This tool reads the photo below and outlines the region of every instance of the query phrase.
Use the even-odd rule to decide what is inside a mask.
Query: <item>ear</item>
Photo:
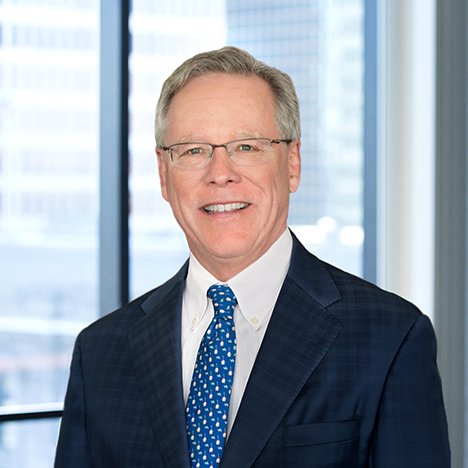
[[[167,190],[167,170],[166,161],[164,157],[164,150],[160,148],[156,148],[157,159],[161,190],[162,195],[165,200],[168,201]]]
[[[301,178],[301,163],[300,148],[301,144],[300,140],[290,142],[289,147],[289,155],[288,159],[290,180],[289,181],[290,189],[290,193],[296,192],[299,186]]]

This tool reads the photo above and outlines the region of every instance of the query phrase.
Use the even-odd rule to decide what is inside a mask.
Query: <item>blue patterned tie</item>
[[[212,299],[214,310],[214,317],[201,341],[194,370],[186,409],[187,427],[191,457],[191,468],[197,468],[205,467],[215,468],[219,465],[224,448],[231,390],[234,372],[236,351],[236,339],[233,315],[237,300],[231,289],[224,285],[212,285],[208,291],[208,297]]]

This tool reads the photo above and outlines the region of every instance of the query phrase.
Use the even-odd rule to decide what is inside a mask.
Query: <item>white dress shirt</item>
[[[195,362],[201,340],[214,315],[212,302],[207,296],[207,289],[214,284],[226,284],[233,290],[238,302],[234,311],[234,320],[236,327],[237,353],[228,420],[227,433],[229,433],[236,416],[247,382],[289,267],[292,248],[292,236],[287,229],[262,257],[225,283],[219,281],[206,270],[193,255],[190,256],[188,273],[183,296],[182,315],[182,363],[184,398],[187,402]]]

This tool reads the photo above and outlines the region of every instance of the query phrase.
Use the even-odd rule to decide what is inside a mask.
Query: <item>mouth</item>
[[[203,206],[204,211],[208,213],[229,212],[245,209],[250,204],[243,202],[235,202],[237,203],[218,204],[208,205],[204,207]]]

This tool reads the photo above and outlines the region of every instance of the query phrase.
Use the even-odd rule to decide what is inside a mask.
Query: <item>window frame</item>
[[[99,305],[100,317],[129,301],[129,192],[128,175],[129,171],[128,140],[129,123],[128,108],[129,86],[129,57],[131,42],[129,30],[130,0],[101,0],[100,32],[100,179],[99,254]],[[363,250],[363,277],[376,283],[377,275],[377,65],[378,2],[374,0],[364,0],[364,135],[363,140],[364,164],[364,217],[363,224],[365,235]],[[0,407],[0,423],[62,417],[63,404],[51,403],[47,405],[24,405],[20,407]]]
[[[130,0],[100,0],[100,101],[99,105],[100,121],[100,168],[99,263],[99,311],[100,317],[129,301],[129,230],[128,225],[129,203],[128,172],[129,168],[128,143],[129,118],[128,114],[130,37],[129,30]],[[0,406],[0,423],[41,419],[60,418],[63,413],[63,402],[32,405]]]

